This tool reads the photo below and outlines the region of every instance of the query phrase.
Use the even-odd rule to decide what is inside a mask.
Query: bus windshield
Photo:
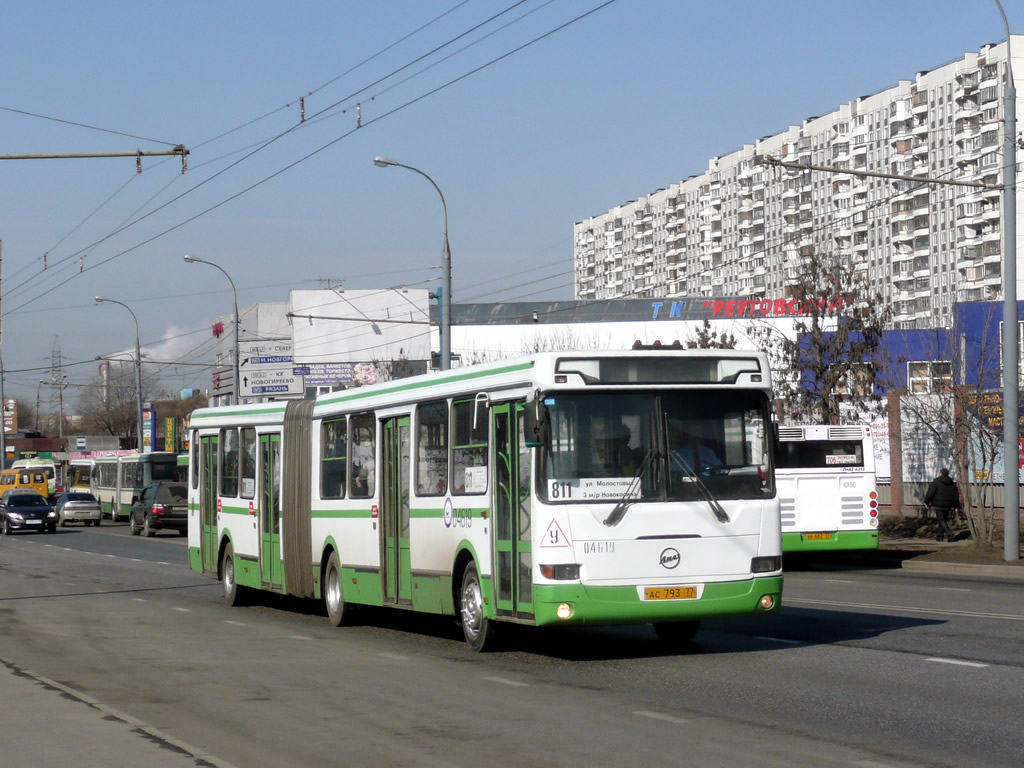
[[[544,399],[549,426],[547,443],[541,451],[539,476],[543,479],[542,498],[555,502],[594,501],[672,501],[705,499],[708,494],[717,499],[762,499],[774,496],[770,463],[769,401],[763,393],[747,390],[716,389],[643,392],[560,393]]]

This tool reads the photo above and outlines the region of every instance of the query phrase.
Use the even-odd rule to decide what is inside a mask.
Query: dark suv
[[[166,481],[156,481],[147,486],[138,500],[132,504],[130,515],[131,535],[137,535],[141,532],[148,537],[154,536],[158,530],[175,530],[182,536],[187,533],[188,520],[187,487],[185,483]]]

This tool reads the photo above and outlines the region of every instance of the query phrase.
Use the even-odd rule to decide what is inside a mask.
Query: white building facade
[[[895,328],[929,328],[949,324],[953,302],[1001,299],[1001,194],[999,189],[981,189],[782,168],[765,164],[764,158],[860,170],[999,184],[1003,181],[1004,91],[1008,82],[1007,43],[1003,41],[870,96],[859,97],[827,115],[816,117],[709,162],[708,171],[574,224],[575,298],[579,301],[674,296],[735,296],[755,298],[783,296],[799,276],[801,256],[814,250],[844,257],[893,308]],[[1017,114],[1024,114],[1024,35],[1013,35],[1013,70],[1018,87]],[[1017,195],[1018,241],[1024,224],[1024,196]],[[1017,276],[1024,278],[1019,242]]]

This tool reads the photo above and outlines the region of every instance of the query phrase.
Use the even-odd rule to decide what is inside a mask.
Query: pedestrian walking
[[[942,468],[939,475],[930,483],[924,498],[925,505],[934,510],[939,524],[939,530],[936,541],[953,540],[953,532],[948,523],[951,511],[960,509],[960,497],[957,485],[950,476],[948,468]]]

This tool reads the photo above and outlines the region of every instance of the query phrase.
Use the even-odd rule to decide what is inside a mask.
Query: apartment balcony
[[[997,229],[987,228],[982,231],[981,240],[983,244],[995,243],[999,243],[1001,238],[1001,232]]]
[[[915,236],[912,229],[903,229],[890,233],[890,239],[893,244],[900,244],[913,243]],[[898,256],[894,255],[894,259],[898,258]]]
[[[959,103],[954,111],[954,121],[965,120],[969,120],[980,115],[981,111],[980,105],[973,99],[964,99],[962,103]]]
[[[912,146],[911,153],[915,159],[923,155],[927,155],[929,148],[927,141],[916,138]]]

